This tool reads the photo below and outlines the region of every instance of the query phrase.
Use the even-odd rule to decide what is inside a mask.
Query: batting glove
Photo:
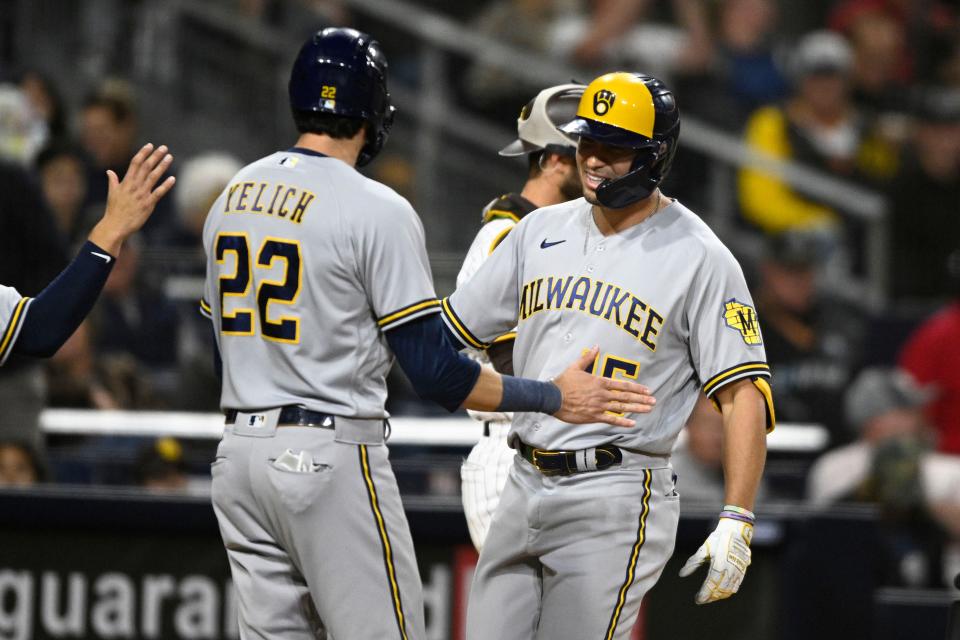
[[[728,511],[729,507],[724,508],[716,528],[708,537],[695,554],[690,557],[680,571],[680,577],[686,577],[694,573],[700,566],[709,561],[709,572],[695,599],[696,604],[701,605],[730,597],[737,592],[751,562],[751,552],[750,545],[753,533],[753,514],[746,510]]]

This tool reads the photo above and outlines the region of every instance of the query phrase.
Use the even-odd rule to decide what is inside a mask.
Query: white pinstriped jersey
[[[0,367],[7,360],[17,339],[31,299],[23,297],[14,288],[0,285]]]
[[[342,161],[305,150],[293,149],[272,154],[242,169],[212,206],[202,237],[208,260],[204,310],[212,317],[223,364],[222,408],[257,409],[294,405],[339,416],[362,418],[385,418],[386,376],[394,359],[383,332],[438,310],[425,247],[422,224],[410,204],[388,187],[367,178]]]
[[[544,414],[522,413],[515,416],[510,436],[544,449],[580,449],[611,443],[630,449],[668,455],[702,388],[710,396],[723,385],[744,378],[769,378],[756,312],[738,263],[704,222],[676,200],[642,223],[605,238],[597,228],[588,203],[582,199],[540,209],[520,221],[472,279],[444,301],[444,320],[466,345],[481,346],[517,325],[513,367],[518,376],[544,380],[557,375],[588,348],[598,344],[601,350],[593,369],[598,375],[639,380],[651,388],[658,401],[651,413],[631,416],[637,425],[629,430],[603,424],[569,425]],[[756,383],[767,399],[771,429],[773,423],[772,400],[764,379]]]

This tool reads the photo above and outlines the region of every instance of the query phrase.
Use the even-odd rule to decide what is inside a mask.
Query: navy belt
[[[279,415],[278,426],[305,426],[329,429],[334,429],[336,420],[335,416],[310,410],[300,406],[289,405],[282,407]],[[224,411],[227,424],[234,424],[239,411],[235,409],[229,409]],[[244,413],[252,413],[253,411]]]
[[[602,445],[597,447],[581,450],[563,450],[553,451],[536,448],[518,440],[517,445],[520,455],[545,475],[570,475],[578,473],[606,469],[622,462],[622,451],[614,445]]]

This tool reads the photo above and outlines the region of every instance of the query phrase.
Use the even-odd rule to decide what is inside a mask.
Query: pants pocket
[[[274,491],[283,505],[294,514],[302,513],[317,503],[319,497],[328,483],[332,474],[332,467],[324,464],[316,465],[309,471],[294,471],[277,467],[272,461],[268,461],[267,476]]]

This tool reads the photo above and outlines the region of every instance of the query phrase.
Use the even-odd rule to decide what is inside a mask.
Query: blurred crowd
[[[883,195],[889,251],[885,263],[886,301],[871,307],[838,287],[828,266],[840,261],[855,273],[866,273],[868,221],[812,189],[799,187],[775,170],[753,167],[730,173],[727,196],[707,187],[708,158],[682,148],[665,191],[710,218],[714,208],[733,207],[737,222],[724,239],[733,247],[762,247],[738,255],[751,281],[771,368],[779,422],[822,425],[830,441],[821,459],[804,461],[794,483],[769,482],[760,502],[789,497],[821,506],[846,501],[879,504],[898,558],[960,539],[960,1],[942,0],[496,0],[455,3],[421,0],[414,4],[446,14],[499,43],[579,69],[587,78],[599,70],[630,69],[658,75],[675,89],[683,115],[734,137],[751,149]],[[44,407],[216,411],[218,394],[209,323],[195,312],[194,298],[204,265],[199,239],[207,208],[247,158],[234,157],[226,140],[221,149],[192,149],[178,156],[175,196],[164,200],[137,241],[124,250],[92,315],[48,365],[13,357],[0,372],[0,485],[76,479],[68,470],[49,468],[37,419]],[[154,123],[140,118],[149,95],[130,80],[111,76],[110,47],[90,47],[79,63],[82,100],[69,102],[45,70],[21,64],[0,68],[0,281],[32,296],[62,269],[104,207],[107,169],[121,171],[138,145],[155,137]],[[403,36],[351,14],[348,3],[311,0],[220,0],[239,19],[291,34],[292,42],[322,24],[352,24],[376,32],[393,62],[398,83],[422,83]],[[541,88],[519,78],[480,52],[450,81],[452,100],[503,129],[511,127],[522,104]],[[675,460],[685,497],[715,502],[721,499],[721,420],[706,401],[695,410]],[[154,470],[150,486],[184,487],[183,453],[174,440],[143,446],[138,468]],[[409,166],[386,164],[380,175],[411,197]],[[910,570],[893,581],[912,584],[935,583],[931,571]],[[404,410],[419,410],[400,380],[393,386]],[[481,194],[472,218],[492,194]],[[409,157],[415,149],[392,149]]]

